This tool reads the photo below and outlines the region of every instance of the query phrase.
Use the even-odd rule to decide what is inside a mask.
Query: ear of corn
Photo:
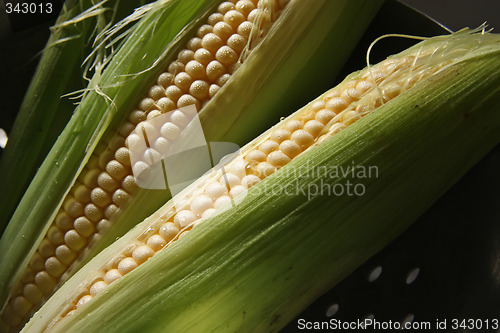
[[[0,193],[2,204],[0,211],[0,233],[3,231],[34,174],[74,111],[73,102],[67,98],[61,98],[62,95],[84,88],[83,69],[81,65],[92,45],[89,41],[101,30],[114,23],[133,10],[134,6],[138,6],[142,3],[116,0],[92,3],[91,1],[82,0],[77,2],[66,3],[55,25],[51,30],[51,36],[42,55],[38,66],[19,111],[13,128],[9,136],[9,142],[2,154],[0,161],[0,181],[3,189]],[[36,133],[36,140],[33,140],[33,133]]]
[[[289,98],[289,93],[297,90],[299,86],[325,85],[340,67],[369,21],[357,22],[348,19],[354,14],[371,19],[381,1],[296,1],[269,1],[233,3],[214,1],[158,1],[144,7],[132,16],[144,16],[131,31],[103,72],[96,72],[74,116],[51,151],[17,209],[0,243],[0,259],[6,268],[0,272],[0,300],[4,317],[12,327],[20,324],[23,316],[29,314],[86,260],[157,208],[168,198],[168,191],[137,190],[132,177],[124,141],[134,124],[171,110],[168,87],[176,91],[193,87],[183,87],[187,72],[195,75],[197,66],[189,66],[190,58],[200,43],[211,50],[229,72],[211,79],[218,87],[223,86],[211,102],[185,94],[176,99],[177,108],[194,102],[209,140],[233,140],[239,144],[259,130],[271,119],[280,117],[285,107],[295,102]],[[227,17],[239,30],[244,23],[250,41],[242,51],[251,50],[244,58],[243,64],[234,67],[225,61],[233,55],[227,47],[218,45],[217,39],[202,22],[212,20],[214,30],[224,33],[224,26],[215,26]],[[257,7],[263,14],[253,15],[257,22],[249,33],[247,21],[241,23],[242,12]],[[348,31],[353,37],[347,44],[343,39]],[[327,76],[322,61],[329,60]],[[148,93],[148,97],[140,100],[137,93]],[[227,41],[237,49],[238,39]],[[179,60],[168,66],[163,61],[175,59]],[[261,120],[254,126],[248,126],[248,121]],[[124,187],[117,189],[112,183],[118,181]],[[194,29],[204,38],[193,37]],[[112,45],[114,36],[105,34]],[[332,61],[332,49],[337,51]],[[137,111],[130,107],[139,104]],[[136,191],[133,200],[127,199]],[[167,81],[173,79],[175,73],[174,85]],[[169,73],[162,74],[166,66]],[[157,95],[158,88],[165,90]],[[17,247],[9,246],[14,241]]]
[[[217,170],[200,179],[181,193],[179,199],[167,204],[92,260],[60,289],[26,326],[26,332],[43,330],[51,325],[55,332],[99,330],[111,331],[277,331],[313,300],[399,234],[477,161],[500,141],[500,39],[498,35],[465,33],[433,38],[366,70],[351,75],[342,83],[244,147],[240,157],[249,163],[244,167],[238,158],[225,166],[226,178]],[[318,193],[309,196],[311,188],[334,190],[336,186],[356,181],[356,176],[365,189],[361,195]],[[218,208],[215,203],[208,204],[206,198],[224,190],[216,183],[225,181],[232,199]],[[378,172],[370,177],[360,175],[355,167],[376,167]],[[325,166],[351,172],[324,175]],[[154,242],[160,236],[165,242]]]
[[[299,1],[290,1],[269,34],[233,76],[229,84],[224,85],[220,93],[215,95],[198,114],[207,142],[228,141],[242,146],[291,110],[313,98],[318,92],[327,89],[354,47],[382,2],[378,1],[320,1],[316,0],[310,3]],[[171,193],[139,189],[120,215],[119,220],[105,236],[107,241],[101,242],[90,252],[89,259],[130,229],[134,225],[151,214],[170,198]],[[362,24],[352,21],[351,17],[364,18]],[[349,35],[349,42],[344,41],[345,35]],[[326,61],[329,65],[327,69],[323,65]]]

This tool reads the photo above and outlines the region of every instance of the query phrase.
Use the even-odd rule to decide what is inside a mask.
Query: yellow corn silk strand
[[[440,45],[415,51],[390,58],[377,65],[351,75],[339,85],[318,98],[259,137],[241,150],[237,157],[220,168],[213,170],[202,177],[160,209],[159,218],[147,225],[133,243],[123,247],[121,251],[109,259],[104,267],[97,268],[90,278],[91,282],[79,292],[75,292],[76,297],[66,309],[61,312],[63,317],[72,315],[110,284],[137,268],[160,251],[165,249],[199,224],[236,204],[250,188],[279,170],[295,158],[363,117],[381,105],[388,102],[411,88],[421,80],[432,75],[451,62],[448,49]],[[151,120],[146,126],[154,141],[163,140],[162,127]],[[131,135],[138,135],[139,129]]]
[[[92,246],[111,225],[112,219],[127,202],[137,189],[132,170],[126,138],[137,126],[156,116],[193,104],[198,112],[229,79],[250,52],[266,34],[288,1],[241,0],[221,3],[218,8],[197,31],[196,36],[188,40],[186,47],[178,53],[176,60],[171,62],[150,89],[147,97],[143,99],[113,137],[109,138],[96,149],[64,200],[60,209],[25,271],[21,282],[12,293],[1,317],[4,326],[17,330],[55,289],[66,271]],[[186,126],[192,116],[176,110],[162,129],[163,137],[152,147],[160,151],[162,146],[175,139]]]

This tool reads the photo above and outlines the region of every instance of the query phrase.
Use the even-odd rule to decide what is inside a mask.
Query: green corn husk
[[[167,60],[178,51],[182,43],[193,34],[192,29],[217,5],[217,1],[174,0],[157,2],[143,8],[143,16],[131,30],[126,39],[102,73],[96,73],[90,82],[84,97],[67,126],[57,141],[25,194],[0,242],[0,261],[3,267],[0,273],[0,304],[5,304],[13,286],[20,280],[23,270],[47,230],[63,199],[99,141],[113,132],[163,69],[161,60]],[[278,119],[298,100],[303,99],[304,95],[289,98],[289,94],[305,84],[304,94],[316,94],[315,89],[323,89],[339,70],[379,7],[383,1],[330,1],[316,0],[310,3],[292,0],[284,12],[281,28],[272,28],[268,38],[263,41],[212,101],[201,111],[200,116],[208,141],[223,140],[243,144],[245,140],[268,126],[269,121]],[[169,198],[169,191],[140,190],[130,205],[113,223],[113,227],[83,261],[87,260],[155,210]],[[364,18],[361,24],[348,18],[355,15]],[[260,120],[249,127],[247,121]],[[70,269],[70,274],[78,269],[78,264]],[[344,39],[348,32],[351,36],[347,43]],[[328,69],[322,64],[328,60]],[[240,100],[233,99],[236,93]]]
[[[84,88],[85,84],[83,77],[86,68],[81,65],[92,48],[92,39],[109,25],[113,24],[144,2],[114,0],[100,1],[79,0],[81,1],[67,1],[52,30],[51,35],[43,52],[38,66],[19,111],[13,128],[9,136],[9,142],[0,159],[0,182],[2,186],[0,197],[2,204],[0,211],[0,235],[4,230],[23,194],[40,165],[73,113],[75,106],[69,98],[61,98],[64,95]]]
[[[499,35],[463,33],[458,53],[469,50],[466,54],[342,131],[299,156],[283,168],[251,188],[239,204],[208,220],[125,276],[113,283],[72,315],[63,319],[51,329],[55,332],[113,331],[128,332],[140,331],[209,332],[233,331],[244,332],[276,332],[317,297],[343,278],[397,236],[428,208],[473,165],[500,141],[500,39]],[[161,209],[93,259],[60,289],[26,326],[25,332],[44,330],[66,305],[69,295],[74,294],[95,268],[104,265],[108,257],[142,233],[142,229],[162,214]],[[360,181],[366,189],[362,195],[309,195],[304,189],[342,184]],[[329,178],[316,171],[326,166],[344,169],[355,166],[377,166],[376,177],[356,177],[349,174]],[[422,42],[410,50],[445,47],[454,36]],[[275,189],[293,189],[285,195]],[[289,177],[293,170],[301,175]]]

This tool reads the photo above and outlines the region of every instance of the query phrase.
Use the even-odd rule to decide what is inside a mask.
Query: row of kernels
[[[93,283],[89,290],[89,295],[93,297],[106,288],[106,286],[110,284],[126,274],[130,272],[150,258],[158,251],[162,248],[178,234],[179,230],[176,225],[170,222],[168,222],[161,226],[157,234],[150,236],[147,241],[147,244],[135,246],[130,250],[130,256],[126,256],[122,258],[117,262],[116,267],[106,271],[102,280],[99,280]],[[77,300],[77,308],[91,299],[86,295]]]
[[[93,222],[99,220],[102,216],[100,209],[93,204],[97,202],[101,202],[102,190],[92,191],[84,184],[77,182],[72,190],[72,195],[63,204],[63,209],[55,219],[55,224],[50,227],[45,237],[39,246],[37,253],[33,256],[28,269],[36,271],[31,282],[24,286],[22,294],[13,298],[12,303],[14,310],[18,315],[23,316],[32,308],[33,304],[37,304],[45,294],[51,293],[59,277],[66,271],[68,266],[76,259],[78,251],[82,249],[87,243],[87,239],[95,233],[96,229]],[[123,166],[113,159],[107,170],[120,179],[123,175]],[[113,179],[105,172],[101,172],[97,182],[99,182],[99,178],[108,180]],[[24,299],[30,299],[31,307],[20,307],[19,304],[27,304]],[[122,140],[116,140],[110,144],[118,147],[122,144]],[[100,224],[107,220],[100,220]]]
[[[303,121],[297,120],[290,120],[285,123],[283,127],[272,131],[268,139],[259,145],[258,149],[253,150],[246,155],[245,159],[257,168],[254,171],[258,177],[267,177],[281,167],[287,164],[295,157],[310,146],[325,130],[325,126],[332,120],[334,116],[347,108],[348,104],[345,97],[341,97],[338,93],[325,98],[326,102],[322,100],[316,101],[310,105],[309,116],[303,117]],[[348,96],[350,100],[361,98],[362,93],[351,87],[346,87],[351,90]],[[366,91],[365,84],[359,87]]]

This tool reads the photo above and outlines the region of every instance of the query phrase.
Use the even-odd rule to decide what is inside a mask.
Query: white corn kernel
[[[77,253],[66,245],[61,245],[56,248],[55,252],[56,258],[64,264],[66,265],[70,265],[76,258],[77,257]]]
[[[155,251],[147,245],[143,245],[138,247],[134,250],[132,254],[132,258],[140,265],[154,255]]]
[[[262,179],[270,175],[276,171],[276,167],[271,164],[267,162],[262,162],[257,165],[257,169],[258,177]]]
[[[107,272],[106,273],[104,277],[104,282],[108,284],[108,285],[115,281],[116,280],[122,277],[122,274],[116,269],[112,269]]]
[[[245,47],[248,41],[247,39],[242,36],[238,34],[234,34],[229,37],[227,41],[227,45],[236,52],[241,53]]]
[[[235,198],[239,195],[247,190],[244,186],[240,185],[235,185],[237,186],[232,187],[229,193],[230,197]]]
[[[75,230],[81,235],[86,238],[88,238],[95,232],[95,228],[93,223],[88,219],[85,217],[80,217],[75,220],[74,225]]]
[[[53,255],[55,250],[55,245],[50,242],[47,238],[44,238],[41,242],[38,248],[38,252],[43,258],[47,258]]]
[[[203,219],[201,220],[205,220],[213,216],[216,212],[216,210],[214,208],[210,208],[208,209],[203,213],[201,218]]]
[[[248,175],[244,177],[243,177],[241,182],[242,186],[243,186],[248,189],[252,187],[254,185],[261,181],[262,180],[258,177],[254,175]]]
[[[189,123],[191,120],[190,118],[185,115],[182,111],[178,110],[175,110],[171,115],[171,121],[176,125],[181,128],[185,128]]]
[[[105,232],[110,229],[111,225],[111,223],[109,220],[105,219],[102,219],[97,223],[96,228],[96,229],[99,234],[103,234]]]
[[[200,38],[196,37],[194,37],[189,40],[187,44],[187,48],[190,50],[195,51],[200,48],[202,47],[202,41]]]
[[[315,116],[315,119],[322,123],[322,124],[327,125],[330,120],[335,116],[335,112],[332,111],[327,109],[323,109],[319,111],[318,111]]]
[[[316,112],[324,108],[325,108],[325,102],[321,100],[320,100],[312,102],[310,107],[312,111]]]
[[[166,94],[167,98],[171,100],[174,103],[176,103],[179,98],[183,95],[183,91],[178,87],[174,85],[170,85],[166,90]]]
[[[206,49],[202,48],[199,48],[194,54],[194,60],[198,61],[200,63],[204,66],[207,66],[213,59],[214,61],[214,56],[211,52]]]
[[[162,86],[164,88],[168,87],[169,85],[173,84],[174,76],[173,74],[167,72],[163,72],[165,73],[160,74],[157,80],[158,85]]]
[[[322,123],[316,120],[309,120],[304,126],[304,130],[311,134],[313,137],[317,137],[325,127]]]
[[[53,277],[49,275],[49,273],[45,271],[40,271],[42,272],[38,272],[35,276],[35,283],[40,290],[45,294],[48,294],[52,292],[55,285],[56,285],[56,281]]]
[[[290,139],[291,134],[288,130],[284,129],[277,129],[273,131],[270,136],[270,139],[278,143],[280,143],[284,141],[285,140]]]
[[[73,226],[72,219],[66,212],[62,211],[60,211],[57,215],[55,221],[56,226],[60,229],[64,231],[70,230]]]
[[[24,316],[30,311],[33,306],[24,296],[18,296],[13,300],[12,305],[12,307],[15,313],[20,316]]]
[[[163,237],[159,235],[155,234],[156,235],[153,235],[148,238],[147,245],[155,251],[158,251],[164,247],[167,243]]]
[[[43,294],[41,290],[33,283],[29,283],[24,286],[23,290],[23,294],[26,298],[29,301],[33,304],[38,304],[42,298]]]
[[[117,189],[113,194],[112,199],[114,204],[118,206],[120,206],[125,205],[128,201],[130,197],[130,196],[127,192],[122,189]]]
[[[202,38],[201,42],[201,46],[209,51],[214,54],[216,53],[219,48],[223,46],[223,41],[220,37],[213,33],[209,33]]]
[[[190,88],[189,87],[193,81],[193,79],[190,75],[185,72],[179,72],[175,77],[174,81],[176,86],[184,92],[188,90]]]
[[[110,219],[117,213],[119,209],[116,205],[112,204],[108,206],[107,206],[104,211],[104,217],[109,220]]]
[[[217,210],[227,206],[230,205],[232,200],[231,197],[227,196],[220,196],[214,203],[214,208]]]
[[[235,29],[237,29],[240,24],[245,21],[245,16],[241,13],[235,10],[231,10],[224,14],[224,22],[228,23],[229,24]]]
[[[194,97],[193,96],[188,94],[183,94],[179,99],[177,103],[177,107],[180,108],[182,108],[191,105],[195,105],[196,109],[199,110],[200,108],[200,104],[198,100]]]
[[[99,176],[98,175],[97,183],[102,189],[109,192],[113,191],[118,188],[119,184],[117,181],[106,172],[101,172]]]
[[[167,222],[161,226],[159,230],[159,235],[166,241],[164,242],[169,242],[179,233],[179,229],[175,224],[171,222]]]
[[[325,107],[329,110],[335,112],[333,113],[337,114],[346,109],[349,104],[343,98],[339,97],[335,97],[328,100]]]
[[[128,168],[127,168],[119,162],[115,160],[112,160],[106,164],[106,170],[110,176],[114,178],[114,179],[121,180],[129,173]]]
[[[209,24],[213,26],[218,22],[223,21],[224,17],[224,15],[220,13],[214,13],[209,16],[207,21],[208,23]]]
[[[101,208],[92,203],[90,203],[85,206],[84,211],[85,216],[90,220],[94,222],[96,222],[102,218],[103,214],[103,212]]]
[[[264,153],[264,154],[268,154],[278,149],[280,144],[272,140],[267,140],[260,144],[258,148],[258,149]]]
[[[213,30],[214,34],[215,34],[222,39],[220,40],[226,41],[234,32],[233,27],[229,24],[223,21],[215,24]]]
[[[60,261],[55,257],[49,257],[45,262],[45,268],[48,273],[52,276],[56,278],[58,278],[66,271],[67,267]]]
[[[192,211],[186,210],[181,210],[175,215],[174,219],[174,223],[178,226],[182,228],[187,226],[189,225],[196,220],[196,216]]]
[[[190,94],[199,100],[208,99],[209,95],[209,88],[210,86],[208,82],[201,80],[195,80],[191,85],[189,91]]]
[[[86,203],[90,202],[90,188],[82,184],[81,184],[77,186],[74,192],[74,195],[76,200],[82,203]]]
[[[106,288],[108,284],[106,282],[102,281],[97,281],[90,287],[90,291],[89,291],[91,296],[95,296]]]
[[[250,1],[245,0],[241,0],[237,2],[234,8],[245,16],[249,16],[248,15],[253,9],[255,9],[255,5]]]
[[[267,156],[265,153],[259,150],[253,150],[246,154],[245,159],[250,162],[262,162],[266,160]]]
[[[228,1],[221,3],[218,8],[218,12],[224,15],[225,14],[229,11],[235,8],[234,4],[231,2]]]
[[[138,265],[136,261],[132,258],[130,257],[126,257],[119,262],[118,267],[118,271],[123,275],[127,274],[128,273],[134,269],[138,267]]]
[[[31,268],[35,271],[40,271],[44,269],[44,259],[37,251],[32,257],[29,264]]]
[[[206,71],[208,79],[214,82],[222,75],[224,74],[226,70],[224,66],[223,66],[219,61],[215,60],[210,62],[207,66]]]
[[[64,210],[72,217],[77,217],[83,215],[83,206],[82,204],[71,197],[70,197],[64,201],[63,206]]]
[[[242,36],[244,38],[248,39],[253,25],[252,22],[246,21],[244,21],[238,26],[237,31],[238,35]]]
[[[83,296],[77,303],[76,306],[77,309],[82,307],[84,305],[93,298],[91,297],[93,296],[87,295]]]
[[[282,152],[278,150],[270,153],[267,158],[267,161],[276,167],[281,167],[289,163],[291,160],[287,155]]]
[[[91,199],[93,203],[97,206],[102,208],[106,207],[110,202],[111,204],[111,199],[108,193],[101,188],[97,187],[92,190],[91,195]],[[82,208],[82,212],[83,214],[83,209]],[[78,214],[81,215],[83,215],[82,214]]]
[[[209,196],[214,200],[224,195],[227,195],[228,191],[227,192],[227,187],[218,182],[214,182],[207,186],[205,193]]]
[[[240,178],[236,175],[230,172],[226,172],[219,178],[219,182],[224,185],[228,186],[230,188],[240,184],[241,182]]]
[[[84,248],[87,243],[86,239],[84,238],[75,231],[77,230],[68,230],[70,231],[66,232],[64,237],[65,241],[65,242],[68,246],[68,247],[77,252]]]
[[[59,245],[63,243],[64,241],[64,234],[56,225],[52,225],[47,232],[47,236],[51,243],[55,245]]]
[[[197,216],[201,216],[201,215],[205,210],[213,207],[213,202],[211,198],[209,196],[205,195],[200,195],[193,199],[190,207],[192,212]]]

